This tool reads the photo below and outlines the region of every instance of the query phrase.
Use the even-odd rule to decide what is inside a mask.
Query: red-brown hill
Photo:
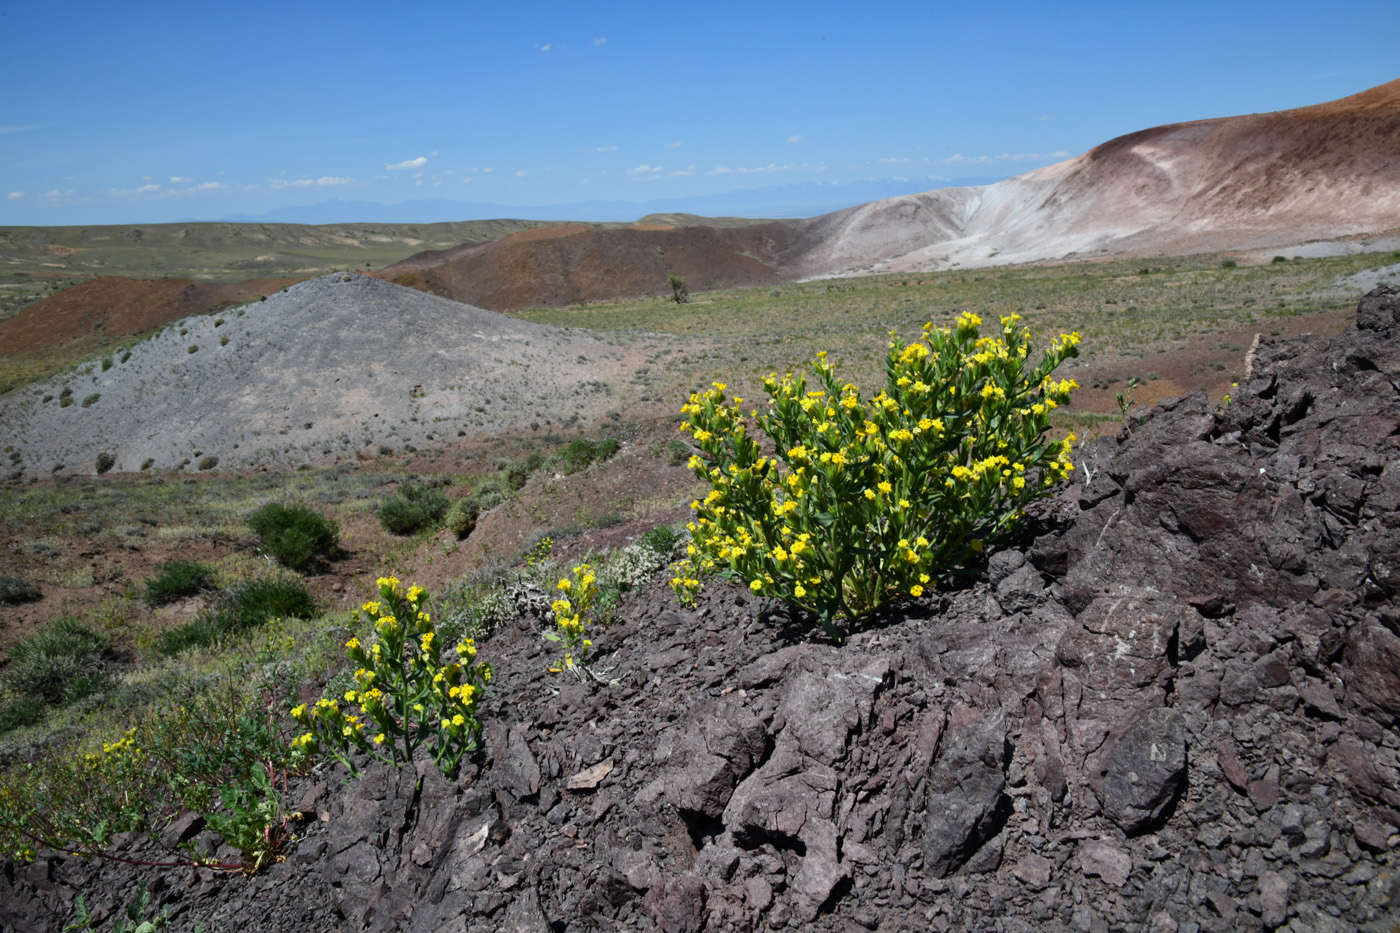
[[[0,356],[18,356],[75,342],[96,349],[196,313],[215,311],[252,301],[301,280],[297,278],[258,279],[224,283],[195,282],[188,279],[133,279],[117,277],[102,277],[79,283],[27,307],[14,317],[0,323]]]
[[[770,284],[794,279],[787,258],[799,243],[800,225],[779,222],[739,226],[687,226],[672,228],[656,223],[618,229],[599,229],[570,224],[523,232],[489,243],[464,245],[446,250],[423,253],[379,271],[380,277],[484,308],[500,311],[546,306],[559,306],[615,297],[667,293],[669,276],[681,276],[694,291]]]

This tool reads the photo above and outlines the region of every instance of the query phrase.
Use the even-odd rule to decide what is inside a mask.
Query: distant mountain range
[[[868,180],[842,184],[804,183],[743,189],[711,195],[641,201],[596,200],[536,206],[438,199],[423,199],[390,204],[362,201],[331,200],[308,205],[279,208],[259,215],[236,214],[219,219],[228,222],[245,222],[319,224],[362,223],[433,223],[500,218],[592,222],[630,222],[653,213],[687,213],[711,217],[784,218],[812,217],[891,197],[930,190],[926,180]],[[998,181],[1007,176],[953,178],[934,187],[986,185]]]

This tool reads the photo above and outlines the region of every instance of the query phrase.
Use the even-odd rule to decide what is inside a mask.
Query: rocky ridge
[[[696,610],[679,610],[660,580],[627,600],[620,621],[598,640],[610,685],[593,688],[548,676],[539,620],[525,616],[482,647],[499,669],[484,748],[458,781],[380,769],[349,785],[333,770],[310,776],[291,798],[307,816],[290,858],[249,881],[204,870],[164,870],[151,884],[180,929],[557,930],[1151,930],[1393,930],[1400,917],[1400,605],[1400,294],[1382,286],[1360,302],[1356,326],[1335,338],[1258,339],[1236,398],[1217,410],[1199,393],[1135,413],[1122,433],[1081,450],[1076,482],[1043,508],[1020,542],[991,556],[981,579],[881,618],[839,646],[818,641],[807,623],[757,605],[746,591],[710,587]],[[57,857],[0,872],[0,928],[58,931],[77,892],[109,910],[127,902],[137,877],[130,868]],[[187,820],[171,826],[166,843],[199,830]]]

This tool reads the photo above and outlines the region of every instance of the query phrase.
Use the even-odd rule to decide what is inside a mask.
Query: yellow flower
[[[916,598],[921,596],[923,592],[923,586],[916,584],[910,588],[910,594]]]
[[[750,582],[750,589],[755,592],[761,592],[762,588],[762,581],[756,579]]]

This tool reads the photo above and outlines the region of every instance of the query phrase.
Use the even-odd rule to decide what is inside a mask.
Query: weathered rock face
[[[1202,395],[1163,403],[1122,434],[1083,450],[1075,485],[1047,506],[1023,546],[992,556],[985,581],[920,604],[836,646],[785,634],[782,616],[759,615],[747,592],[708,589],[697,611],[678,612],[660,583],[635,596],[599,643],[615,685],[592,689],[548,679],[538,622],[524,620],[483,647],[499,668],[487,747],[457,782],[380,769],[347,786],[329,770],[297,791],[309,819],[290,859],[251,881],[186,870],[154,874],[180,928],[435,930],[1062,930],[1390,929],[1400,916],[1400,605],[1400,295],[1379,289],[1360,304],[1357,327],[1335,339],[1260,340],[1248,379],[1228,408],[1212,411]],[[60,930],[76,892],[100,908],[121,905],[139,876],[132,869],[56,857],[0,874],[0,928]]]

